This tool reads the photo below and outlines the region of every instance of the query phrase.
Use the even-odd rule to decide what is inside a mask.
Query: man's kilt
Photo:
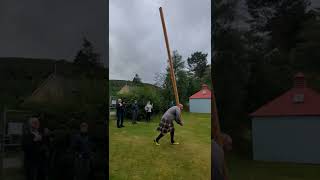
[[[174,125],[172,120],[169,120],[165,118],[162,118],[159,124],[159,127],[156,129],[159,131],[163,134],[167,134],[166,133],[174,131]]]

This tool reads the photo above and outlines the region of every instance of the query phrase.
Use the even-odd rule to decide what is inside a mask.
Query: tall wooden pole
[[[212,127],[213,139],[217,141],[217,143],[221,146],[223,145],[223,141],[221,137],[221,132],[220,127],[219,118],[217,110],[216,100],[215,95],[213,89],[212,90],[212,111],[211,109],[212,117]]]
[[[213,88],[212,91],[212,105],[211,109],[212,123],[212,137],[223,149],[223,140],[221,134],[219,119],[217,107],[216,102],[215,94]],[[226,161],[224,161],[223,174],[224,172],[224,180],[228,180],[227,172]],[[215,156],[214,152],[212,155]],[[213,179],[215,179],[214,176]]]
[[[172,84],[175,97],[176,106],[177,105],[179,105],[179,98],[177,88],[176,81],[175,77],[173,63],[170,48],[168,38],[166,27],[166,26],[162,9],[162,7],[159,8],[163,30],[167,52],[169,61],[170,69],[170,76]]]

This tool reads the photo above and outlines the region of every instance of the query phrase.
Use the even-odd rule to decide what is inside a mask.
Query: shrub
[[[155,88],[143,86],[138,86],[140,87],[135,87],[131,89],[129,93],[123,94],[118,94],[119,98],[121,98],[126,104],[126,112],[125,116],[128,118],[132,118],[132,105],[136,99],[138,102],[139,109],[138,116],[139,119],[144,118],[146,113],[145,112],[144,108],[148,101],[150,101],[153,105],[153,114],[157,114],[164,111],[166,105],[164,105],[162,97],[161,90]]]

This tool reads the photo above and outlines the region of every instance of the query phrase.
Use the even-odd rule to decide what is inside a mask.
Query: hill
[[[92,79],[105,80],[107,83],[107,70],[104,68],[99,68],[89,69],[85,67],[81,67],[74,64],[65,60],[42,59],[28,58],[19,58],[12,57],[8,58],[0,58],[0,78],[1,82],[0,91],[0,105],[5,105],[13,107],[19,104],[23,99],[32,94],[33,91],[46,79],[54,72],[66,78],[71,79]]]
[[[134,86],[133,82],[132,81],[124,80],[109,80],[109,96],[116,96],[117,92],[120,91],[121,88],[126,85],[130,86]],[[160,89],[160,88],[154,85],[147,83],[142,83],[143,86],[146,86],[158,89]]]

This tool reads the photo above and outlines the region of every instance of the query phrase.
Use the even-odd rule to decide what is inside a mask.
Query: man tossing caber
[[[161,132],[160,133],[158,137],[155,140],[154,138],[154,142],[156,145],[160,145],[159,142],[159,141],[166,133],[170,132],[171,140],[171,144],[174,145],[178,145],[179,143],[174,141],[174,126],[173,121],[175,120],[179,125],[183,126],[183,122],[181,118],[181,112],[183,108],[183,105],[181,104],[177,105],[179,106],[174,106],[168,109],[163,115],[159,124],[159,127],[156,129]]]

